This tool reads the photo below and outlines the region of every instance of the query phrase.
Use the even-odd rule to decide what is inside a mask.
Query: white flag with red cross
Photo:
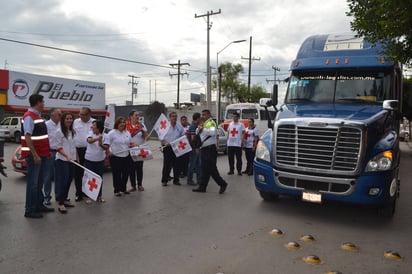
[[[163,139],[170,127],[170,123],[166,116],[162,113],[159,117],[155,124],[153,128],[157,133],[159,139],[162,140],[164,140]]]
[[[115,104],[109,104],[107,108],[107,109],[104,122],[104,127],[108,129],[112,129],[114,128],[115,116]]]
[[[131,148],[129,151],[133,161],[144,161],[153,159],[153,155],[151,150],[149,146],[146,144],[142,144],[137,147]]]
[[[170,143],[171,146],[174,153],[175,153],[176,157],[179,157],[191,151],[192,151],[192,147],[191,147],[187,138],[186,135],[183,135],[183,136]]]
[[[102,178],[97,174],[86,168],[84,168],[84,174],[82,184],[82,191],[89,197],[95,201],[96,201],[102,184]]]

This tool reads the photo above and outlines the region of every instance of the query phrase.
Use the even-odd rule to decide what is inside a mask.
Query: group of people
[[[42,95],[34,94],[29,97],[30,108],[23,114],[23,135],[21,139],[21,155],[26,159],[27,167],[26,202],[24,216],[28,218],[42,218],[44,212],[53,212],[54,208],[48,207],[51,203],[51,184],[53,177],[55,182],[55,197],[58,204],[58,211],[63,214],[67,213],[67,208],[75,207],[68,197],[69,190],[74,176],[75,184],[75,201],[79,202],[85,199],[86,204],[91,204],[92,200],[83,193],[82,186],[84,167],[103,177],[105,165],[105,159],[109,156],[112,171],[114,192],[115,196],[120,196],[137,190],[144,191],[142,183],[143,177],[143,161],[132,161],[129,152],[129,148],[143,144],[147,138],[147,130],[144,124],[139,121],[139,112],[131,111],[127,121],[122,117],[118,117],[115,121],[113,129],[104,137],[104,125],[102,121],[91,118],[92,112],[89,107],[81,107],[79,117],[75,119],[74,115],[70,113],[62,113],[60,109],[54,108],[50,109],[50,119],[46,122],[42,117],[42,112],[44,108],[44,99]],[[97,199],[97,203],[104,203],[101,186]],[[129,177],[131,182],[131,189],[125,189]]]
[[[199,113],[193,113],[192,122],[189,126],[186,117],[182,115],[180,124],[177,123],[177,113],[172,111],[169,115],[170,128],[164,137],[160,140],[163,150],[163,162],[162,177],[161,181],[163,186],[167,186],[168,181],[173,180],[173,184],[180,185],[179,178],[187,176],[187,185],[199,185],[192,191],[197,192],[205,192],[211,176],[220,187],[220,193],[224,193],[228,184],[220,175],[216,165],[219,141],[218,127],[215,122],[211,117],[210,111],[206,109]],[[253,117],[248,120],[248,127],[239,121],[240,117],[238,113],[233,113],[233,120],[229,125],[227,132],[228,136],[227,143],[229,166],[228,176],[234,174],[235,162],[236,157],[236,168],[238,175],[242,176],[242,173],[253,175],[253,161],[259,136],[258,130],[255,126]],[[170,143],[186,134],[192,149],[191,153],[176,157],[173,152]],[[244,148],[247,162],[246,169],[242,171],[242,151]],[[194,171],[196,171],[197,177],[196,184],[193,179]],[[173,169],[173,178],[169,175]]]
[[[54,108],[50,109],[50,118],[47,122],[41,117],[44,106],[44,99],[42,95],[34,94],[29,97],[30,107],[23,115],[23,131],[21,153],[27,164],[27,174],[25,218],[41,218],[45,212],[53,212],[54,208],[48,207],[51,203],[51,184],[53,177],[55,182],[55,196],[59,212],[65,214],[74,205],[67,196],[73,179],[75,183],[75,202],[85,200],[86,204],[91,204],[92,200],[83,193],[82,186],[84,167],[103,177],[106,157],[109,158],[112,175],[114,196],[119,197],[137,191],[143,191],[143,161],[135,160],[130,156],[130,149],[145,143],[149,138],[146,127],[139,119],[139,112],[134,110],[130,112],[127,121],[123,116],[116,117],[113,128],[105,135],[103,121],[92,119],[92,111],[87,107],[81,107],[78,119],[71,113],[62,113],[60,109]],[[181,123],[177,123],[177,112],[169,113],[169,127],[165,135],[160,139],[163,155],[163,164],[161,182],[165,187],[171,179],[175,185],[181,185],[179,178],[187,177],[187,184],[198,186],[192,192],[205,192],[211,176],[219,186],[219,193],[224,194],[228,184],[221,176],[217,168],[218,128],[209,110],[205,109],[200,113],[193,114],[193,122],[189,125],[185,116],[181,116]],[[234,174],[234,159],[237,159],[236,167],[238,174],[242,176],[242,147],[246,150],[247,167],[244,173],[253,174],[253,159],[259,134],[251,118],[247,129],[239,120],[239,115],[235,112],[232,123],[228,126],[228,145],[229,175]],[[169,144],[186,134],[192,149],[190,153],[177,157]],[[104,203],[101,186],[96,202]],[[127,183],[130,178],[131,189],[127,189]],[[195,171],[197,180],[195,184],[193,178]]]

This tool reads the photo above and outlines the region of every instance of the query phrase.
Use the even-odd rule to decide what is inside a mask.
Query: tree
[[[408,66],[412,66],[412,0],[348,0],[349,9],[348,16],[352,16],[355,18],[351,23],[351,28],[373,44],[379,42],[384,45],[384,50],[382,53],[388,56],[394,60],[397,60]]]
[[[221,83],[222,97],[226,97],[230,103],[239,102],[258,102],[260,98],[268,96],[262,87],[254,86],[251,88],[251,92],[249,93],[246,85],[242,83],[239,77],[240,73],[243,72],[243,65],[239,64],[232,65],[234,64],[228,62],[220,65],[222,76]],[[216,80],[214,83],[214,87],[217,87]]]

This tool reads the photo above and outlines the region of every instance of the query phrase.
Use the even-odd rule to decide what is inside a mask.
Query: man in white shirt
[[[243,140],[243,136],[245,129],[244,124],[239,121],[240,115],[236,111],[233,115],[233,121],[229,125],[227,130],[228,134],[227,145],[228,149],[228,153],[229,169],[228,175],[234,175],[234,160],[236,155],[236,168],[239,176],[242,176],[242,154]]]
[[[90,134],[92,130],[92,124],[95,119],[91,117],[92,112],[90,108],[86,107],[82,107],[79,114],[80,118],[75,119],[73,123],[73,128],[75,132],[75,136],[74,139],[78,156],[78,162],[80,165],[84,165],[85,154],[87,145],[87,138]],[[84,172],[84,169],[77,166],[75,168],[75,186],[76,188],[75,201],[79,201],[83,200],[82,185],[82,180]]]
[[[49,173],[45,174],[43,190],[44,194],[44,205],[51,205],[51,199],[52,179],[55,178],[54,169],[54,163],[57,150],[57,142],[55,134],[60,125],[60,119],[62,114],[60,109],[55,108],[51,108],[49,113],[50,119],[46,123],[48,135],[52,157],[49,159],[47,159],[47,169]]]

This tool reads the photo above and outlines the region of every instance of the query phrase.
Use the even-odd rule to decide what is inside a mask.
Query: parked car
[[[14,171],[17,172],[27,175],[27,165],[26,161],[21,155],[21,146],[18,146],[13,156],[11,161],[13,168]],[[109,159],[110,158],[106,157],[105,162],[105,169],[110,169],[110,164]]]
[[[218,127],[219,137],[219,147],[218,152],[223,152],[221,153],[227,154],[227,136],[226,132],[222,127]]]
[[[16,117],[7,117],[3,119],[0,123],[0,138],[7,140],[11,140],[17,143],[20,143],[21,135],[21,127],[22,129],[21,123],[22,117],[14,116]]]

